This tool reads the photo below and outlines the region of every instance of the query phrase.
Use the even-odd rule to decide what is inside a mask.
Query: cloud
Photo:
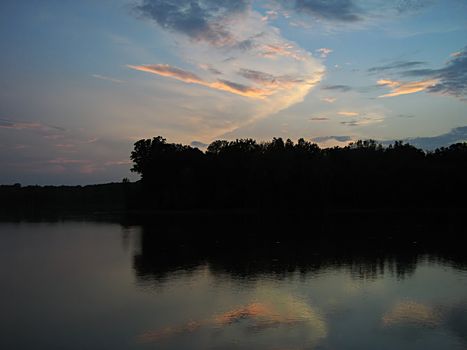
[[[330,90],[342,92],[347,92],[353,89],[350,86],[346,85],[327,85],[329,86],[324,86],[320,89],[326,90]]]
[[[233,1],[229,0],[142,0],[136,7],[137,11],[143,16],[154,20],[158,25],[164,29],[183,34],[195,41],[200,41],[207,42],[216,46],[232,46],[239,43],[234,34],[227,27],[228,22],[234,17],[243,13],[247,10],[249,1],[245,0],[237,0]]]
[[[109,166],[127,166],[133,163],[129,160],[114,160],[112,161],[106,161],[104,164],[104,165]]]
[[[315,50],[320,54],[321,58],[327,58],[329,54],[333,52],[333,50],[328,48],[322,48]]]
[[[246,97],[257,98],[262,98],[272,93],[269,90],[256,88],[233,82],[226,80],[219,80],[211,82],[204,80],[195,74],[166,64],[156,64],[154,65],[144,65],[138,66],[128,65],[128,67],[137,70],[151,73],[166,77],[170,77],[174,79],[188,83],[197,84],[214,89],[228,92]]]
[[[117,79],[101,75],[97,74],[92,74],[92,78],[93,77],[97,79],[98,79],[115,83],[124,83],[124,81]]]
[[[58,159],[53,159],[48,161],[49,164],[62,164],[60,165],[67,164],[87,164],[91,162],[90,160],[75,159],[57,158]]]
[[[349,121],[343,121],[339,123],[346,126],[354,127],[368,125],[378,123],[380,123],[384,121],[384,116],[375,115],[373,116],[364,116],[358,119],[354,119]]]
[[[421,81],[409,82],[391,81],[393,80],[380,79],[377,83],[381,86],[387,86],[391,88],[393,92],[379,96],[380,97],[391,97],[403,95],[410,94],[423,91],[432,89],[438,83],[438,79],[430,79]]]
[[[352,0],[331,0],[327,1],[319,0],[295,0],[295,9],[299,12],[305,13],[316,17],[328,20],[335,20],[345,22],[353,22],[358,21],[361,19],[359,10]]]
[[[207,148],[210,145],[199,141],[192,141],[190,144],[191,146],[196,148],[203,149]]]
[[[213,65],[207,64],[200,64],[199,67],[204,70],[209,72],[214,75],[222,75],[222,72],[212,66]]]
[[[312,121],[327,121],[330,119],[327,117],[313,117],[309,119]]]
[[[324,143],[328,141],[334,140],[340,142],[348,142],[352,141],[352,138],[349,136],[319,136],[321,137],[317,137],[310,139],[314,142],[319,143]]]
[[[399,74],[405,77],[421,77],[426,78],[425,82],[436,82],[428,85],[425,90],[429,92],[450,95],[465,100],[467,99],[467,48],[450,55],[453,57],[449,60],[444,68],[436,69],[419,69],[404,71]]]
[[[338,115],[343,116],[350,117],[354,116],[358,116],[359,114],[358,112],[348,111],[342,111],[338,112]]]
[[[265,12],[267,13],[262,17],[263,22],[264,21],[269,21],[277,19],[279,17],[279,13],[275,10],[269,10]]]
[[[280,56],[289,57],[293,58],[297,60],[306,60],[309,55],[308,53],[301,53],[294,45],[290,43],[285,42],[283,43],[270,43],[260,46],[260,51],[259,55],[268,58],[274,59]]]
[[[467,142],[467,125],[462,127],[458,127],[453,129],[447,133],[431,137],[421,137],[405,139],[404,141],[409,143],[412,145],[425,150],[433,150],[437,148],[446,147],[456,143]],[[390,141],[384,141],[383,144],[388,145],[394,143],[394,139]]]
[[[408,13],[416,12],[432,4],[436,0],[327,0],[297,0],[293,1],[287,0],[278,0],[282,7],[286,9],[302,15],[308,15],[315,19],[327,21],[327,22],[349,24],[365,22],[377,18],[381,18],[384,14],[384,18],[399,16]]]
[[[64,131],[66,130],[60,127],[39,122],[32,122],[18,121],[7,119],[0,119],[0,129],[22,130],[26,130],[49,131]]]
[[[289,89],[294,87],[295,85],[300,84],[307,83],[306,77],[297,76],[283,75],[279,76],[255,70],[247,69],[240,69],[238,74],[243,77],[258,84],[271,89]],[[313,81],[309,81],[310,84],[313,84]]]
[[[273,26],[267,21],[262,20],[263,14],[249,6],[241,11],[236,11],[222,22],[222,27],[235,38],[231,44],[221,45],[204,40],[194,40],[188,35],[181,35],[171,27],[167,28],[170,36],[175,36],[177,44],[170,48],[172,54],[182,59],[187,68],[179,68],[164,64],[130,64],[130,68],[175,79],[188,84],[208,87],[208,90],[191,88],[181,85],[173,88],[174,93],[170,98],[175,104],[171,111],[170,123],[177,126],[177,137],[201,140],[207,142],[263,119],[304,100],[305,96],[320,82],[325,73],[325,68],[320,61],[295,43],[284,38],[279,29]],[[228,92],[229,94],[212,93],[214,90]],[[214,7],[214,1],[209,1],[209,6]],[[222,0],[218,6],[224,6]]]
[[[321,101],[329,103],[334,103],[337,99],[333,97],[324,97],[320,99],[322,100]]]
[[[431,5],[434,1],[435,0],[398,0],[396,3],[396,8],[399,13],[403,13],[408,12],[417,11],[427,6]]]
[[[373,73],[377,73],[390,70],[405,69],[406,69],[425,64],[425,62],[419,61],[398,61],[383,66],[379,66],[373,67],[368,69],[368,72]]]

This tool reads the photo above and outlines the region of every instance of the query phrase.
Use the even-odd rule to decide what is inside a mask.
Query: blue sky
[[[317,142],[322,146],[345,145],[353,140],[370,138],[382,140],[412,139],[437,144],[466,140],[467,126],[467,4],[464,0],[290,0],[133,0],[69,1],[65,0],[17,1],[3,0],[0,5],[0,163],[0,183],[49,184],[81,184],[119,181],[130,174],[129,155],[136,140],[162,135],[172,142],[208,144],[215,139],[253,138],[264,140],[277,136],[294,139],[301,137]]]

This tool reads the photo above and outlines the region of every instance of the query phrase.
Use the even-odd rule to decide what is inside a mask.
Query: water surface
[[[467,349],[467,269],[462,257],[448,251],[437,252],[414,245],[397,252],[380,248],[338,248],[330,244],[323,248],[286,245],[279,241],[273,242],[274,246],[258,246],[251,243],[218,245],[201,248],[157,239],[161,232],[137,226],[82,221],[49,223],[0,223],[0,324],[1,328],[0,349],[268,349],[272,350],[313,349]]]

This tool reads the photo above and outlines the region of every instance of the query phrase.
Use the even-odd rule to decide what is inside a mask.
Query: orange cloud
[[[274,58],[277,56],[281,56],[294,58],[295,60],[300,61],[305,60],[305,57],[294,50],[294,45],[287,43],[282,43],[280,44],[268,44],[263,46],[261,51],[260,56],[268,58]]]
[[[358,112],[346,111],[341,111],[337,113],[340,114],[338,115],[351,117],[354,116],[358,116],[359,114]]]
[[[407,83],[396,81],[382,79],[377,81],[378,85],[391,87],[392,91],[393,92],[379,96],[380,97],[392,97],[401,95],[410,94],[426,90],[431,87],[437,84],[438,80],[434,79],[430,79],[416,82],[407,82]]]
[[[195,74],[166,64],[157,64],[153,65],[142,65],[136,66],[132,65],[128,65],[129,68],[137,70],[151,73],[166,77],[169,77],[187,83],[191,83],[200,85],[214,89],[228,92],[246,97],[261,99],[271,94],[272,91],[257,88],[225,80],[219,80],[212,82],[207,81]]]

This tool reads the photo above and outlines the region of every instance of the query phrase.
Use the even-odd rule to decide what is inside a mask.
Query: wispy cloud
[[[321,58],[327,58],[329,54],[333,52],[333,50],[329,48],[321,48],[316,50],[320,55]]]
[[[321,137],[317,137],[310,139],[314,142],[319,143],[324,143],[333,140],[340,142],[348,142],[352,141],[352,137],[348,136],[319,136]]]
[[[334,103],[337,99],[333,97],[324,97],[320,99],[322,100],[321,101],[329,103]]]
[[[430,79],[421,81],[411,82],[403,82],[384,79],[380,79],[377,83],[382,86],[387,86],[391,88],[393,92],[379,96],[380,97],[391,97],[415,93],[431,89],[439,82],[437,79]]]
[[[117,83],[124,83],[124,81],[117,79],[105,76],[98,74],[92,74],[92,77],[98,79],[110,82]]]
[[[138,66],[128,65],[128,67],[137,70],[151,73],[166,77],[170,77],[183,82],[197,84],[214,89],[228,92],[246,97],[257,98],[263,98],[273,92],[266,89],[261,89],[225,80],[219,80],[211,82],[204,80],[195,74],[166,64],[156,64],[154,65],[144,65]]]
[[[418,61],[398,61],[382,66],[380,66],[372,67],[368,69],[368,72],[373,73],[377,73],[390,70],[394,70],[407,69],[426,64],[424,63],[426,62]]]
[[[340,122],[341,126],[342,125],[353,127],[364,126],[373,124],[382,123],[385,119],[383,115],[375,114],[367,114],[355,119]]]
[[[305,60],[309,55],[301,53],[300,51],[296,49],[294,45],[285,42],[283,43],[266,44],[260,47],[259,55],[268,58],[277,58],[278,56],[289,57],[293,58],[297,60]]]
[[[328,86],[324,86],[320,89],[327,90],[329,90],[343,92],[347,92],[353,89],[350,86],[346,85],[326,85]]]
[[[209,145],[209,144],[198,141],[193,141],[189,144],[193,147],[203,149],[207,148]]]
[[[47,162],[47,163],[52,164],[58,164],[62,165],[67,164],[87,164],[91,162],[90,160],[75,159],[59,158],[55,158],[57,159],[52,159]]]
[[[444,68],[436,69],[425,69],[411,70],[403,72],[402,75],[408,77],[426,77],[432,80],[436,80],[436,84],[429,86],[428,90],[429,92],[440,93],[457,97],[466,100],[467,98],[467,48],[464,49],[451,55],[452,58],[449,60]]]
[[[359,114],[358,112],[350,111],[340,111],[339,110],[338,115],[342,116],[351,117],[358,116]]]
[[[49,131],[64,131],[66,130],[58,126],[50,125],[40,122],[31,122],[21,121],[6,119],[0,119],[0,129],[22,130],[26,130]]]
[[[400,61],[384,66],[374,67],[367,70],[371,73],[377,73],[392,70],[392,74],[398,75],[403,78],[411,78],[416,77],[425,79],[418,81],[414,81],[404,82],[400,80],[384,79],[377,80],[378,85],[392,88],[392,92],[379,97],[389,97],[413,93],[423,91],[434,93],[439,93],[456,97],[462,100],[467,100],[467,47],[463,50],[450,54],[450,59],[444,68],[434,69],[429,68],[409,69],[424,64],[424,62],[418,61]]]

